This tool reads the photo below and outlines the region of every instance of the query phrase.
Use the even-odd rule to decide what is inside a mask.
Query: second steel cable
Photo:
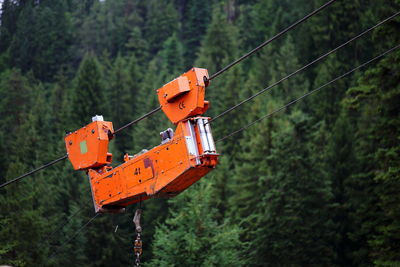
[[[225,115],[229,113],[240,106],[250,101],[256,97],[260,95],[288,79],[300,72],[304,70],[335,52],[350,43],[366,34],[376,28],[388,21],[394,18],[400,14],[400,12],[398,12],[383,20],[377,24],[355,36],[344,43],[324,54],[320,56],[304,66],[288,75],[282,78],[276,82],[244,100],[233,106],[224,111],[209,121],[208,123],[210,123]]]
[[[231,63],[215,73],[215,74],[211,75],[208,80],[211,80],[222,74],[224,72],[248,57],[252,55],[262,48],[275,40],[279,38],[297,26],[318,13],[335,2],[337,0],[330,0],[320,7],[294,23],[268,40],[261,44],[260,45]]]
[[[255,124],[265,119],[270,117],[278,112],[283,110],[289,106],[294,104],[306,97],[316,92],[337,81],[364,67],[369,64],[400,48],[400,44],[396,46],[373,58],[364,63],[345,73],[339,76],[319,87],[305,94],[300,97],[295,99],[267,114],[267,115],[263,116],[256,120],[244,126],[217,140],[216,143],[224,140],[238,133],[246,130]]]

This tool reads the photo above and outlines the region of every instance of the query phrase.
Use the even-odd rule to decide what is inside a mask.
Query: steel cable
[[[33,174],[40,170],[44,169],[53,165],[69,157],[68,156],[67,154],[63,156],[37,168],[16,178],[6,182],[0,185],[0,188],[2,188],[8,185],[18,181],[23,178],[25,177]]]
[[[79,233],[83,231],[83,229],[87,227],[99,214],[99,212],[92,217],[81,227],[76,231],[75,232],[67,241],[61,243],[61,245],[67,244],[68,243],[74,239]],[[51,258],[55,257],[58,253],[57,252],[57,248],[52,254],[50,257]]]
[[[209,80],[211,80],[218,76],[233,66],[237,64],[246,58],[250,56],[268,44],[277,39],[300,24],[316,14],[332,4],[337,0],[331,0],[326,3],[320,7],[288,27],[260,45],[254,49],[228,65],[216,73],[210,76]],[[0,188],[4,187],[36,172],[43,169],[48,167],[64,159],[68,158],[67,154],[62,157],[40,167],[34,170],[20,176],[5,183],[0,186]],[[151,111],[136,119],[132,121],[118,129],[114,131],[114,135],[134,124],[137,123],[161,110],[161,105]]]
[[[73,218],[80,213],[86,208],[89,206],[86,206],[82,207],[82,204],[81,206],[78,210],[73,213],[67,218],[65,219],[63,223],[62,223],[50,234],[46,236],[45,240],[50,244],[54,239],[57,232],[58,232],[66,226],[71,220]],[[89,199],[91,200],[87,202],[89,203],[85,203],[85,205],[90,203],[91,201],[92,203],[92,199]],[[44,242],[41,244],[45,244]]]
[[[248,57],[252,55],[262,48],[275,40],[279,38],[300,24],[318,13],[335,2],[337,0],[330,0],[320,7],[294,23],[268,40],[261,44],[260,45],[231,63],[215,73],[215,74],[211,75],[208,80],[211,80],[215,78],[224,72]]]
[[[46,164],[20,176],[4,183],[0,185],[0,189],[8,185],[18,181],[21,179],[33,174],[41,170],[51,166],[63,160],[68,158],[68,154],[65,154],[65,155]],[[132,125],[137,123],[146,118],[152,115],[158,111],[161,110],[161,106],[160,106],[136,119],[116,130],[114,133],[115,134],[123,130]]]
[[[134,120],[118,129],[114,131],[114,135],[115,134],[123,130],[132,125],[137,123],[146,118],[161,110],[162,107],[160,106],[156,108],[149,112]]]
[[[319,87],[305,94],[300,97],[293,100],[282,106],[252,122],[225,136],[217,140],[216,143],[224,140],[238,133],[246,130],[255,124],[267,118],[268,118],[282,110],[283,110],[292,105],[296,103],[306,97],[314,93],[335,82],[349,75],[359,69],[381,58],[399,48],[400,48],[400,44],[396,46],[373,58],[351,70],[339,76]]]
[[[316,63],[333,53],[350,43],[361,37],[376,28],[388,21],[394,18],[400,14],[400,12],[398,12],[383,20],[377,24],[357,35],[330,51],[320,56],[304,66],[281,79],[269,86],[265,88],[253,95],[233,106],[224,111],[209,121],[208,123],[210,123],[225,115],[229,113],[235,109],[267,91],[279,84],[311,66]]]

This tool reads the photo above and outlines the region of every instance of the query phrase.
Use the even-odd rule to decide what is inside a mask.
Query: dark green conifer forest
[[[218,167],[178,196],[170,199],[151,199],[143,202],[143,266],[400,266],[400,48],[243,131],[216,144],[221,157]],[[155,90],[195,66],[205,68],[212,74],[323,4],[324,0],[2,0],[0,24],[0,184],[65,154],[64,135],[91,122],[92,115],[100,114],[113,123],[116,129],[158,106]],[[130,206],[124,214],[100,214],[82,229],[95,214],[88,179],[85,173],[75,171],[67,160],[0,189],[0,265],[23,266],[134,266],[133,245],[135,229],[132,219],[137,205]],[[212,105],[205,115],[213,117],[294,71],[400,10],[400,0],[338,0],[330,6],[212,81],[205,95]],[[367,34],[212,123],[214,139],[219,139],[310,91],[319,87],[400,43],[400,17],[395,17]],[[115,136],[110,147],[115,165],[122,163],[125,151],[134,154],[160,144],[159,132],[173,126],[161,111]]]

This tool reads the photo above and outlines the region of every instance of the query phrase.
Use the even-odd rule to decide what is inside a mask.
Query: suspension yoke
[[[175,124],[187,118],[204,114],[207,110],[209,106],[209,102],[204,100],[205,96],[205,88],[209,84],[205,82],[208,80],[208,72],[206,69],[196,68],[192,68],[192,69],[157,90],[158,99],[163,111],[170,121]]]
[[[96,212],[122,212],[127,206],[155,196],[170,197],[177,195],[215,168],[218,163],[218,157],[209,122],[209,118],[200,116],[209,108],[209,102],[204,100],[205,90],[208,85],[208,73],[206,69],[193,68],[157,90],[157,94],[162,110],[171,122],[176,125],[175,132],[170,128],[160,133],[162,143],[148,151],[144,150],[133,156],[126,154],[124,158],[124,163],[116,167],[112,167],[112,154],[108,152],[108,143],[115,136],[112,122],[104,121],[101,115],[92,118],[93,122],[72,133],[66,134],[65,143],[69,160],[75,170],[83,170],[88,173],[94,205]]]

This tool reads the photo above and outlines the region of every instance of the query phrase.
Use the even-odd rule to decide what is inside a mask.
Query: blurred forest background
[[[143,202],[144,266],[400,266],[400,85],[400,51],[395,51],[389,55],[282,112],[216,145],[222,155],[219,167],[180,195],[172,199],[154,199]],[[92,115],[101,114],[117,128],[158,106],[155,90],[194,66],[207,68],[211,74],[323,4],[325,0],[73,0],[3,0],[0,22],[0,184],[63,155],[65,151],[63,140],[65,133],[77,129],[90,122]],[[125,266],[133,264],[134,227],[132,220],[135,207],[120,215],[101,214],[81,231],[77,232],[94,214],[88,181],[84,173],[73,171],[69,162],[65,161],[0,190],[0,263],[16,266]],[[206,99],[212,103],[207,115],[214,116],[400,10],[400,0],[340,0],[237,66],[215,79],[208,88]],[[218,139],[396,45],[400,39],[400,20],[396,17],[369,34],[212,124],[214,138]],[[161,112],[117,135],[111,146],[115,163],[121,162],[124,151],[134,154],[145,148],[152,148],[160,143],[158,132],[172,126]]]

